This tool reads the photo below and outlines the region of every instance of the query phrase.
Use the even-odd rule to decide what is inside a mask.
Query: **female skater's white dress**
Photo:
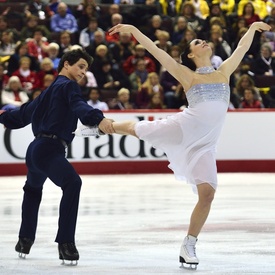
[[[217,143],[225,118],[228,109],[230,93],[230,89],[228,83],[221,83],[201,84],[196,84],[190,88],[186,94],[189,106],[181,112],[161,120],[151,121],[142,121],[137,123],[135,127],[136,134],[139,138],[148,142],[154,147],[162,150],[166,153],[169,163],[169,168],[173,170],[176,178],[181,180],[185,180],[192,185],[194,191],[197,191],[196,185],[202,183],[209,183],[215,190],[217,186],[216,149]],[[200,74],[211,74],[215,70],[211,67],[198,68],[196,72]]]

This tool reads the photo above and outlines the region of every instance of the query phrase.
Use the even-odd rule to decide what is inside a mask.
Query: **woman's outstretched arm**
[[[110,29],[109,31],[110,35],[120,32],[125,32],[130,33],[135,37],[137,41],[145,47],[147,51],[151,53],[167,70],[171,75],[172,75],[180,82],[186,81],[188,83],[190,80],[192,71],[188,69],[188,68],[180,64],[176,61],[167,53],[161,49],[156,46],[154,42],[136,28],[135,26],[126,24],[118,24]],[[184,79],[183,80],[183,76],[184,74]],[[184,73],[183,72],[184,69]]]
[[[239,42],[237,47],[230,57],[223,62],[222,65],[218,68],[223,74],[229,78],[231,74],[235,71],[239,64],[242,60],[245,54],[249,49],[251,45],[256,31],[262,32],[265,31],[270,30],[271,27],[267,24],[263,22],[254,22]]]

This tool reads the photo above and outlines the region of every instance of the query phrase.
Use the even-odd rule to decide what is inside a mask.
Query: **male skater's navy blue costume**
[[[35,138],[30,144],[27,150],[26,157],[26,164],[28,169],[27,178],[24,188],[24,197],[22,205],[22,221],[19,233],[19,238],[27,238],[34,241],[36,232],[39,206],[41,201],[43,185],[47,177],[63,190],[63,195],[60,203],[59,216],[59,226],[55,242],[60,244],[65,243],[75,243],[75,232],[79,200],[79,196],[82,182],[79,176],[65,157],[65,147],[72,142],[74,135],[71,133],[76,129],[78,117],[83,124],[93,126],[99,124],[104,117],[101,111],[90,106],[82,99],[79,85],[65,76],[59,75],[53,83],[37,98],[33,101],[22,106],[20,109],[9,112],[4,112],[0,117],[0,123],[4,124],[7,128],[14,129],[21,128],[32,122],[32,128]]]

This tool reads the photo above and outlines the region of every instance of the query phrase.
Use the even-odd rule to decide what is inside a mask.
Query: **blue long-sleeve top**
[[[67,144],[71,143],[74,137],[72,133],[77,127],[78,118],[85,125],[89,125],[91,126],[98,125],[104,117],[102,111],[92,108],[81,96],[81,90],[78,84],[64,76],[59,75],[52,84],[33,101],[25,104],[15,110],[8,112],[4,112],[0,117],[0,123],[4,124],[7,128],[14,129],[22,128],[31,123],[32,125],[32,130],[35,136],[41,133],[48,134],[53,134],[64,140]]]

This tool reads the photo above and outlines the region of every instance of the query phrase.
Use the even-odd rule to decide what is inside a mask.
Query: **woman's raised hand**
[[[136,28],[132,25],[126,24],[118,24],[114,26],[109,30],[109,34],[112,35],[119,32],[132,33],[132,31]]]

